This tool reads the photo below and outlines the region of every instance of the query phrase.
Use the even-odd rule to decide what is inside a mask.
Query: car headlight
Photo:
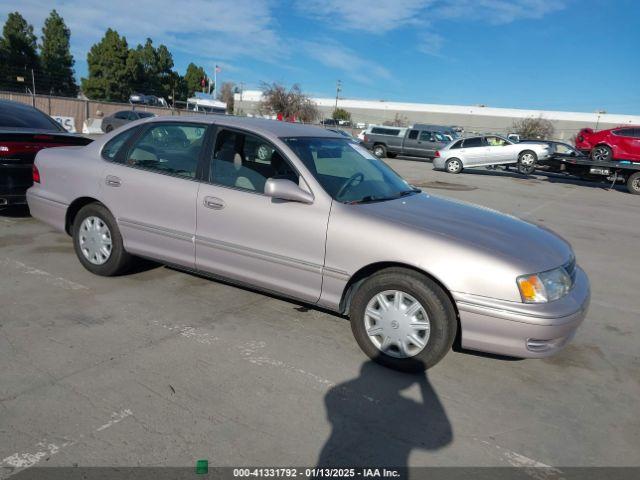
[[[523,275],[517,278],[517,282],[522,298],[525,303],[544,303],[553,301],[561,298],[567,294],[570,290],[572,285],[571,277],[563,267],[535,274]]]

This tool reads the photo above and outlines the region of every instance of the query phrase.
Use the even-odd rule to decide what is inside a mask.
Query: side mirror
[[[264,192],[265,195],[273,198],[309,204],[313,203],[314,198],[311,194],[301,189],[300,187],[290,180],[284,179],[275,179],[271,178],[266,181]]]

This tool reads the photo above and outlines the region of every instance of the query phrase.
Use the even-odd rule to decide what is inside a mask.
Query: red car
[[[592,160],[600,162],[615,160],[627,160],[640,162],[640,126],[622,126],[611,129],[595,132],[589,128],[581,129],[577,136],[575,144],[577,149],[591,155]]]

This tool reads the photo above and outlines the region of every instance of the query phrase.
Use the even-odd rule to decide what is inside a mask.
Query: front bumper
[[[460,314],[461,330],[461,343],[463,348],[491,353],[526,358],[537,358],[550,356],[562,349],[573,337],[577,329],[586,316],[590,299],[590,288],[588,279],[584,271],[576,266],[576,278],[572,290],[564,298],[545,304],[529,304],[509,302],[466,294],[453,294]]]

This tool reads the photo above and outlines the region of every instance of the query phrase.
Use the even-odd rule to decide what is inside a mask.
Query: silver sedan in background
[[[570,244],[546,229],[488,209],[433,196],[414,188],[364,148],[334,132],[315,127],[263,119],[217,116],[163,117],[137,121],[84,147],[47,149],[39,152],[35,161],[35,184],[27,193],[32,216],[71,236],[79,262],[90,272],[108,277],[125,273],[138,256],[295,299],[349,316],[354,337],[363,351],[375,361],[400,370],[413,371],[432,367],[446,355],[457,337],[465,348],[521,357],[543,357],[557,352],[571,339],[586,314],[590,294],[587,276],[577,265]]]
[[[437,152],[433,161],[434,168],[456,174],[461,172],[465,168],[517,164],[518,171],[523,174],[530,174],[534,171],[537,162],[548,158],[550,154],[549,146],[544,144],[520,142],[516,143],[497,135],[486,135],[469,137],[453,141]]]

